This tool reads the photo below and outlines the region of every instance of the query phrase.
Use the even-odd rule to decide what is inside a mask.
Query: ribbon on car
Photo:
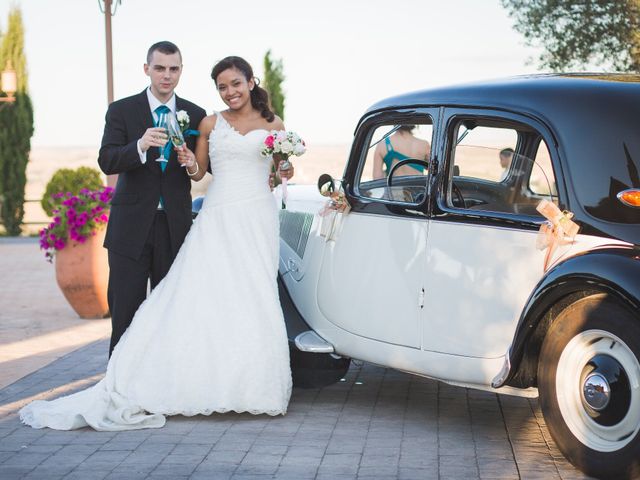
[[[338,220],[338,214],[348,214],[351,208],[343,192],[337,191],[331,193],[327,201],[319,212],[319,214],[322,218],[322,223],[320,229],[320,235],[326,238],[327,241],[331,240],[335,240],[335,232],[337,228]]]
[[[558,246],[563,244],[572,243],[579,229],[578,225],[572,221],[573,213],[568,211],[561,211],[554,203],[547,200],[543,200],[537,205],[536,209],[548,220],[541,224],[539,232],[536,241],[536,247],[540,250],[547,250],[544,258],[543,271],[547,271],[553,253]]]

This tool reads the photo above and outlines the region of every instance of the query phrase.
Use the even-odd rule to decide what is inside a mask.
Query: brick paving
[[[394,479],[586,479],[563,458],[550,437],[536,401],[461,388],[367,364],[354,363],[343,381],[324,389],[294,390],[287,416],[275,418],[245,414],[215,414],[209,417],[171,417],[163,429],[115,433],[95,432],[89,429],[67,432],[36,430],[21,425],[15,412],[24,404],[36,398],[53,398],[89,386],[101,378],[106,366],[108,321],[86,321],[78,319],[57,289],[53,267],[45,262],[37,248],[37,239],[0,239],[0,268],[5,282],[0,292],[0,480],[25,479],[131,480],[142,479],[283,479],[287,480]]]
[[[283,417],[254,416],[247,414],[215,414],[209,417],[170,417],[163,429],[113,433],[97,432],[87,429],[69,432],[31,429],[20,424],[16,412],[25,403],[36,398],[51,398],[83,388],[99,380],[104,372],[108,346],[106,341],[99,341],[74,352],[0,390],[0,479],[110,479],[288,479],[292,480],[391,479],[587,479],[564,459],[549,436],[536,401],[465,389],[367,364],[354,364],[342,382],[322,389],[294,390],[288,413]]]
[[[107,338],[110,333],[110,319],[92,320],[88,321],[79,318],[66,301],[55,280],[55,266],[45,261],[44,253],[39,249],[38,238],[22,237],[0,237],[0,272],[3,282],[0,292],[0,389],[76,349],[97,340]]]

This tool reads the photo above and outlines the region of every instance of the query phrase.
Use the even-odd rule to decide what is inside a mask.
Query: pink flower
[[[273,148],[274,144],[274,139],[273,135],[268,135],[270,136],[267,136],[264,142],[267,147],[269,148]]]
[[[112,187],[105,187],[95,191],[82,189],[78,195],[74,195],[68,192],[55,194],[52,196],[61,202],[54,211],[54,216],[50,224],[39,232],[40,238],[40,248],[44,250],[46,257],[50,262],[56,250],[64,249],[68,240],[84,243],[89,236],[95,235],[96,229],[103,226],[108,220],[108,210],[114,191]]]

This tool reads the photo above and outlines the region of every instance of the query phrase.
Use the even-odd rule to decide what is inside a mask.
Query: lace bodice
[[[263,143],[269,132],[265,129],[258,129],[252,130],[243,135],[230,125],[221,114],[217,113],[216,124],[209,137],[209,152],[212,174],[212,180],[207,195],[207,199],[210,204],[215,204],[239,201],[245,199],[259,198],[271,194],[268,182],[269,173],[272,162],[272,157],[263,157],[260,153]]]

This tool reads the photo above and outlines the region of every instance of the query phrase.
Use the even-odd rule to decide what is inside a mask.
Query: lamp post
[[[121,4],[121,0],[99,0],[100,7],[105,16],[106,53],[107,77],[107,90],[108,104],[110,104],[114,101],[113,82],[113,71],[112,48],[111,17],[115,15],[118,5]],[[114,188],[117,181],[117,175],[107,175],[107,184]]]
[[[11,61],[8,60],[4,69],[1,74],[0,89],[8,95],[5,97],[0,97],[0,103],[11,103],[15,102],[16,98],[14,95],[17,90],[17,80],[16,71],[12,67]]]

